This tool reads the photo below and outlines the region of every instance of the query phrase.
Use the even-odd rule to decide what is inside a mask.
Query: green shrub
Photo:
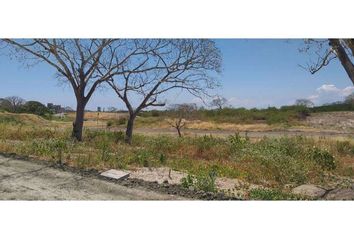
[[[230,150],[231,154],[237,154],[238,156],[242,154],[242,150],[246,147],[247,144],[249,144],[249,138],[247,137],[241,137],[239,133],[235,133],[234,135],[229,136],[228,140],[230,145]]]
[[[198,190],[201,190],[207,192],[216,192],[217,190],[215,182],[216,181],[217,173],[216,169],[215,168],[205,173],[203,172],[198,174],[194,176],[189,174],[185,177],[181,179],[181,184],[184,188],[188,188],[193,187]]]
[[[330,154],[327,150],[322,150],[317,147],[313,147],[310,152],[310,156],[313,161],[324,169],[327,170],[334,170],[336,167],[336,162],[334,156]]]

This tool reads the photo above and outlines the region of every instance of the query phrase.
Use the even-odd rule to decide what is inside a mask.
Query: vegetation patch
[[[211,135],[192,137],[185,136],[183,137],[134,135],[134,140],[131,145],[124,143],[124,133],[119,131],[95,130],[85,129],[83,142],[73,141],[69,129],[58,129],[54,125],[41,127],[36,124],[15,125],[10,121],[0,122],[0,152],[12,152],[23,155],[30,155],[41,159],[51,159],[56,162],[83,169],[89,169],[104,170],[109,168],[134,169],[140,167],[166,167],[189,174],[182,182],[183,187],[213,192],[216,188],[215,183],[216,176],[221,177],[235,178],[270,188],[281,189],[287,184],[299,185],[304,184],[324,184],[331,179],[327,176],[334,175],[353,177],[354,142],[347,140],[333,140],[325,138],[316,139],[303,137],[264,138],[257,140],[251,140],[238,134],[232,135],[227,138],[219,138]]]

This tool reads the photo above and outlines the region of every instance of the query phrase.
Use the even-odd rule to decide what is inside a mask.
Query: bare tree
[[[39,62],[43,62],[54,68],[57,73],[57,77],[61,80],[70,84],[74,92],[76,99],[76,117],[73,123],[73,127],[72,136],[81,142],[82,136],[84,114],[85,108],[89,100],[97,87],[103,82],[110,78],[119,71],[119,65],[123,63],[129,55],[119,54],[125,42],[112,39],[24,39],[20,40],[4,39],[3,41],[7,43],[11,50],[11,54],[15,54],[20,60],[32,65]],[[132,51],[130,54],[134,54]]]
[[[110,106],[112,107],[108,107],[107,110],[107,112],[113,112],[111,113],[116,112],[119,110],[117,108]]]
[[[186,126],[186,121],[192,117],[193,113],[193,112],[197,110],[197,108],[196,104],[188,104],[184,103],[186,104],[175,104],[169,107],[169,110],[174,114],[172,114],[174,118],[173,120],[169,122],[171,126],[175,128],[176,129],[179,136],[179,137],[183,137],[182,136],[181,130]]]
[[[212,100],[210,104],[211,107],[216,107],[221,110],[222,109],[227,105],[228,101],[227,99],[221,96],[217,95],[218,96],[215,96]]]
[[[184,90],[198,97],[208,96],[208,90],[217,86],[217,81],[212,75],[220,72],[221,64],[221,57],[218,49],[213,41],[205,39],[201,40],[197,39],[158,39],[139,40],[138,47],[145,50],[145,54],[130,60],[122,68],[124,74],[114,77],[108,82],[118,96],[125,104],[128,109],[129,115],[125,138],[127,143],[131,143],[134,123],[137,114],[143,109],[155,106],[164,106],[166,102],[158,100],[167,92],[174,90]]]
[[[314,105],[315,104],[311,101],[307,99],[298,99],[295,101],[295,105],[299,106],[303,106],[309,108],[309,107],[313,107]]]
[[[300,52],[312,53],[316,58],[316,60],[309,63],[306,68],[308,70],[313,74],[314,74],[324,67],[328,65],[331,61],[338,58],[341,64],[354,85],[354,39],[323,39],[319,40],[311,39],[306,39],[305,42],[305,47],[301,48]]]
[[[5,100],[7,101],[9,109],[7,109],[11,112],[18,112],[22,105],[23,106],[26,102],[26,101],[20,97],[16,96],[9,96],[11,97],[6,97]]]

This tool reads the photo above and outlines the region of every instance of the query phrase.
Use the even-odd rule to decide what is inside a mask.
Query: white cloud
[[[342,90],[342,93],[345,95],[343,96],[347,96],[354,92],[354,86],[349,86],[345,88]]]
[[[315,90],[318,92],[338,92],[341,90],[339,89],[334,85],[332,84],[325,84]]]
[[[344,99],[344,98],[354,92],[354,88],[353,86],[349,86],[342,89],[339,88],[332,84],[325,84],[316,89],[316,93],[315,93],[307,98],[308,99],[312,101],[317,105],[339,101],[345,100]]]

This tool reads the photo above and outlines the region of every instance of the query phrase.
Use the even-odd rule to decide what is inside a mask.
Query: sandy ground
[[[324,129],[335,129],[348,132],[354,132],[354,112],[328,112],[324,113],[317,113],[313,114],[309,117],[306,120],[306,122],[309,126]]]
[[[40,164],[28,161],[24,161],[0,156],[0,199],[3,200],[174,200],[183,199],[177,196],[158,193],[146,190],[142,188],[128,188],[115,183],[88,176],[83,176],[70,172],[64,171]]]
[[[141,179],[145,181],[152,182],[157,182],[161,184],[167,182],[170,184],[181,184],[181,179],[187,176],[187,174],[182,172],[177,171],[167,168],[163,167],[159,168],[149,168],[143,167],[145,168],[140,168],[135,171],[131,171],[130,174],[131,178]],[[263,186],[252,184],[250,184],[243,181],[237,179],[225,178],[218,177],[216,180],[216,187],[220,190],[225,192],[229,192],[234,194],[237,196],[242,198],[246,191],[252,189],[256,188],[260,188]]]
[[[354,132],[347,132],[331,130],[317,131],[301,129],[288,129],[290,130],[277,131],[243,131],[237,132],[243,136],[246,135],[251,138],[261,138],[265,136],[268,137],[296,136],[319,137],[335,137],[354,138]],[[218,137],[226,137],[234,134],[238,131],[224,130],[214,130],[192,129],[183,129],[182,134],[186,136],[195,136],[212,135]],[[142,134],[147,135],[168,135],[177,136],[176,130],[172,128],[159,129],[149,128],[134,128],[134,133]],[[116,128],[110,130],[117,131],[125,131],[125,128]]]

